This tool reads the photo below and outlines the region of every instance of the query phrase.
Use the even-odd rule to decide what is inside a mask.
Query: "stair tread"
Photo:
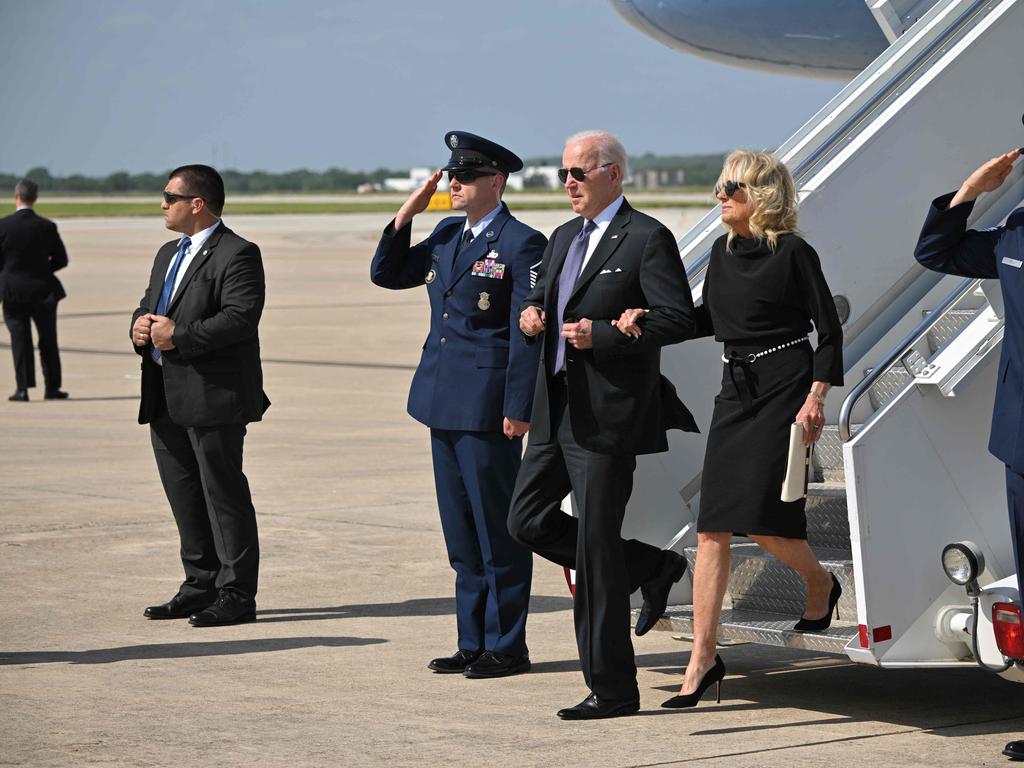
[[[791,630],[798,617],[779,613],[741,609],[723,609],[718,632],[720,641],[748,642],[837,653],[842,653],[846,645],[858,635],[858,625],[854,623],[834,621],[830,627],[822,632],[804,633]],[[659,624],[659,628],[686,634],[692,632],[693,612],[692,605],[669,606]]]

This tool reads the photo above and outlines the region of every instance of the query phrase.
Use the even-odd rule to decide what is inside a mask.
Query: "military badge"
[[[485,311],[490,308],[490,300],[489,302],[490,294],[487,292],[481,292],[478,304],[478,309]]]
[[[459,141],[457,134],[454,133],[449,136],[449,144],[452,149],[456,149],[458,147]]]
[[[497,262],[494,258],[490,258],[490,253],[488,257],[473,264],[471,272],[472,276],[499,279],[503,279],[506,266],[506,264]],[[493,250],[492,254],[497,255]]]
[[[430,269],[425,277],[425,283],[430,284],[434,280],[436,276],[436,272],[434,269]]]

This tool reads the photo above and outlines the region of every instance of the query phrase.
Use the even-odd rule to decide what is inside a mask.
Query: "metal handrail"
[[[961,31],[965,24],[988,0],[976,0],[964,11],[936,38],[923,49],[893,77],[875,97],[862,105],[792,170],[793,177],[799,187],[805,173],[809,171],[845,137],[847,133],[890,96],[894,90],[899,89],[921,64],[953,36]],[[709,248],[687,268],[687,278],[690,283],[705,270],[710,259],[711,248]]]
[[[859,401],[879,378],[894,367],[896,363],[900,362],[955,305],[981,285],[981,279],[966,278],[931,312],[919,323],[915,329],[893,348],[880,364],[876,366],[849,392],[840,409],[838,425],[839,436],[842,442],[848,442],[851,438],[851,422],[853,410]]]

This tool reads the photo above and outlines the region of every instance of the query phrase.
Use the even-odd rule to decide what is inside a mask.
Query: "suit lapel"
[[[185,273],[173,295],[168,307],[168,313],[176,306],[191,280],[196,273],[209,258],[218,244],[226,228],[221,222],[208,239],[204,242],[200,251],[194,255]]]
[[[501,209],[485,230],[468,245],[462,248],[456,257],[450,285],[453,285],[469,271],[475,262],[479,260],[492,250],[492,246],[498,239],[503,228],[511,216],[506,206],[503,202]]]
[[[572,296],[576,295],[584,286],[598,274],[601,268],[625,239],[628,232],[626,228],[631,218],[632,210],[624,198],[622,204],[612,219],[593,253],[583,269],[574,286]]]

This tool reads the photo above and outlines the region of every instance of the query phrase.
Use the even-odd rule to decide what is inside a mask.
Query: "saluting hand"
[[[544,331],[546,316],[544,311],[534,306],[529,306],[521,312],[519,323],[520,330],[524,335],[532,337]]]
[[[577,349],[588,349],[593,347],[592,326],[591,319],[583,318],[575,323],[564,323],[561,336],[567,339],[568,343]]]
[[[426,210],[432,197],[436,191],[442,176],[442,171],[437,169],[419,188],[414,191],[402,206],[395,218],[395,229],[401,229],[416,215]]]
[[[639,318],[643,317],[646,313],[645,309],[637,308],[632,308],[624,311],[617,320],[612,320],[611,324],[617,328],[620,332],[635,339],[641,335],[642,331],[637,322]]]
[[[1020,156],[1020,149],[1014,150],[989,160],[973,172],[964,182],[950,203],[950,208],[962,202],[968,202],[974,200],[983,192],[990,192],[1002,185],[1012,170],[1014,160]]]

